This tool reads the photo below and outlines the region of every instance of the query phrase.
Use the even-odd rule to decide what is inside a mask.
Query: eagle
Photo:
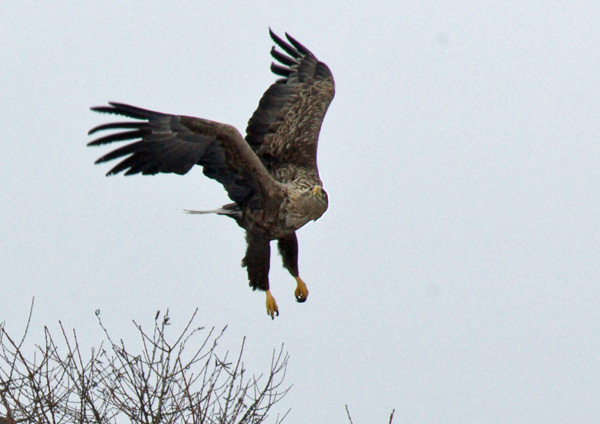
[[[306,285],[299,275],[297,230],[309,222],[318,220],[328,208],[328,196],[319,175],[317,164],[317,149],[320,130],[326,113],[335,93],[335,83],[330,69],[302,44],[286,33],[287,42],[268,29],[274,44],[270,52],[273,59],[270,69],[279,78],[266,90],[248,123],[245,137],[232,125],[189,116],[165,114],[121,103],[110,102],[105,106],[91,107],[92,111],[123,116],[134,120],[99,125],[89,131],[89,135],[109,130],[109,134],[91,141],[87,146],[100,146],[116,142],[128,143],[100,157],[95,163],[99,164],[117,159],[120,161],[105,175],[109,176],[125,171],[123,175],[170,173],[184,175],[197,164],[201,167],[204,175],[221,183],[232,202],[217,209],[205,211],[186,211],[193,214],[213,213],[231,218],[246,231],[247,249],[241,265],[246,266],[250,288],[266,292],[266,311],[272,319],[280,312],[270,289],[269,279],[270,257],[270,242],[276,240],[283,264],[296,281],[295,297],[298,302],[305,302],[309,293]]]

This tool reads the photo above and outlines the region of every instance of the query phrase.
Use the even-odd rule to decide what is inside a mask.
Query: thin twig
[[[350,424],[354,424],[350,415],[349,409],[347,404],[346,403],[345,407],[349,421],[350,421]]]

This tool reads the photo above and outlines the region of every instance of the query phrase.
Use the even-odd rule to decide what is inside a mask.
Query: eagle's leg
[[[306,285],[302,279],[298,276],[295,277],[295,278],[297,282],[297,286],[294,295],[295,293],[296,300],[299,302],[305,302],[307,299],[309,291],[308,290]]]
[[[271,316],[273,320],[275,315],[279,315],[278,307],[276,302],[269,289],[266,292],[266,304],[267,314]]]
[[[295,232],[282,238],[278,239],[278,248],[283,260],[283,265],[296,280],[297,284],[294,294],[297,301],[302,302],[306,301],[309,293],[306,285],[303,280],[299,277],[298,264],[298,244]]]
[[[267,313],[273,320],[275,315],[279,315],[277,304],[269,289],[269,281],[268,277],[270,262],[270,242],[268,238],[258,235],[247,233],[247,249],[246,254],[242,262],[242,266],[246,267],[248,272],[249,284],[254,290],[259,289],[266,292],[266,303]]]

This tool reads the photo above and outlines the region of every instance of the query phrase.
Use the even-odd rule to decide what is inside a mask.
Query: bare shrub
[[[25,356],[24,346],[31,319],[31,313],[23,335],[18,341],[8,334],[4,325],[0,325],[0,400],[7,413],[0,420],[0,424],[27,423],[51,424],[66,423],[85,423],[108,424],[124,422],[150,424],[192,423],[197,424],[256,424],[265,422],[274,405],[287,394],[289,387],[283,387],[289,355],[281,349],[273,352],[270,369],[265,375],[249,376],[242,361],[245,338],[237,355],[230,357],[229,353],[219,354],[216,347],[226,328],[220,332],[193,326],[197,311],[192,316],[183,330],[173,339],[167,336],[170,319],[169,313],[162,315],[158,312],[155,317],[153,332],[147,333],[137,322],[133,322],[141,338],[141,350],[134,351],[127,347],[123,340],[114,340],[100,318],[100,312],[96,311],[98,322],[106,338],[87,355],[82,352],[75,329],[69,334],[59,321],[60,333],[58,338],[53,337],[47,327],[44,328],[44,343],[35,345],[32,356]],[[274,423],[281,423],[287,413],[275,416]]]

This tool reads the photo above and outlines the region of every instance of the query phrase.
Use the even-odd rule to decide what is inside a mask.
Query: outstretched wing
[[[283,77],[269,87],[261,99],[258,108],[248,122],[246,140],[267,167],[274,168],[288,163],[316,169],[317,142],[322,122],[335,93],[335,87],[333,77],[328,67],[317,59],[314,54],[292,37],[286,33],[288,43],[270,31],[271,38],[284,52],[278,51],[274,46],[270,54],[280,64],[272,63],[271,68],[272,72]]]
[[[277,190],[277,185],[257,156],[235,128],[229,125],[192,117],[165,114],[119,103],[111,103],[107,106],[92,107],[94,111],[125,116],[138,121],[110,123],[98,126],[89,131],[89,135],[106,130],[118,130],[91,142],[87,146],[95,146],[122,141],[133,141],[99,158],[95,163],[101,163],[117,159],[123,159],[106,174],[110,175],[125,171],[125,175],[168,173],[185,174],[196,164],[203,166],[203,171],[205,175],[220,182],[225,188],[230,198],[239,205],[245,205],[269,191]]]

